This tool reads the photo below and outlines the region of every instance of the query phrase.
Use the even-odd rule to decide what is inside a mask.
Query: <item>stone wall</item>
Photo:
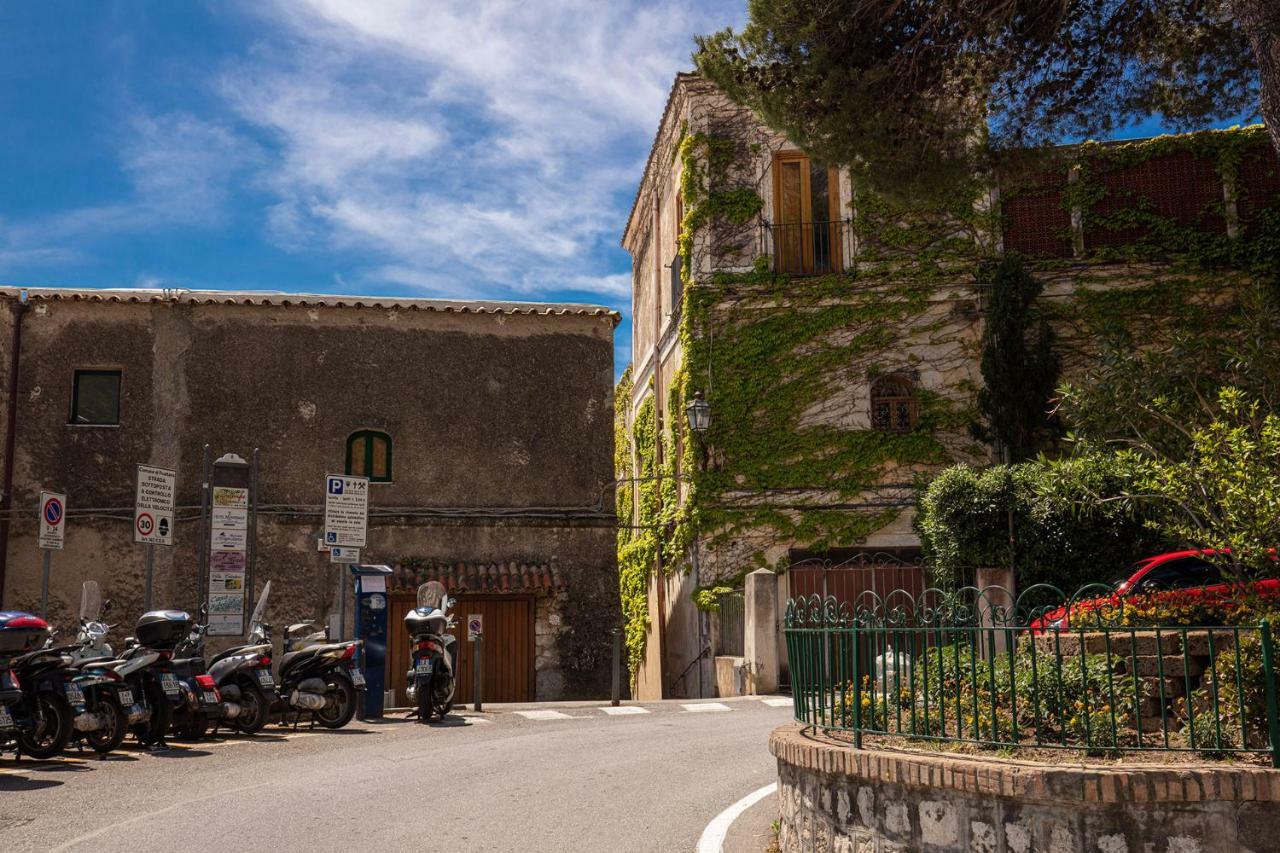
[[[73,628],[82,580],[95,579],[113,602],[114,643],[124,638],[142,608],[143,548],[132,541],[134,465],[152,463],[178,470],[175,546],[157,548],[153,605],[194,610],[199,604],[201,452],[260,454],[260,493],[253,588],[274,581],[268,617],[277,626],[336,613],[342,570],[315,548],[322,526],[323,476],[344,470],[346,437],[360,428],[385,431],[393,437],[393,482],[372,484],[366,562],[392,564],[404,559],[480,562],[556,562],[566,582],[552,617],[570,628],[541,637],[540,662],[556,661],[553,674],[539,675],[538,699],[608,695],[610,629],[619,621],[611,482],[614,313],[580,306],[238,294],[52,290],[0,290],[0,372],[13,361],[12,324],[21,315],[22,338],[15,395],[0,384],[0,418],[16,410],[13,471],[12,512],[4,555],[2,604],[19,609],[38,608],[42,557],[35,544],[38,493],[43,489],[68,493],[67,547],[54,555],[49,614],[65,636]],[[77,368],[110,368],[122,371],[119,425],[91,426],[68,423],[73,374]]]
[[[797,723],[774,730],[769,745],[779,764],[780,842],[782,853],[889,853],[959,851],[978,853],[1259,853],[1280,850],[1280,771],[1255,767],[1127,765],[1096,767],[1036,764],[992,758],[882,750],[858,750],[804,733]]]

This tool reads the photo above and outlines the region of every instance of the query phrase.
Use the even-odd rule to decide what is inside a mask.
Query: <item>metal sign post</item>
[[[65,495],[41,491],[40,500],[40,520],[38,538],[38,545],[43,552],[41,599],[41,617],[47,617],[52,551],[63,549],[65,539],[66,501]]]
[[[138,464],[137,469],[134,522],[134,541],[144,544],[144,571],[145,575],[144,610],[151,611],[154,569],[154,548],[156,544],[172,546],[176,487],[176,471],[143,464]]]
[[[472,643],[473,651],[473,709],[477,712],[482,711],[483,701],[482,697],[483,685],[483,618],[481,614],[469,614],[467,618],[468,639]]]

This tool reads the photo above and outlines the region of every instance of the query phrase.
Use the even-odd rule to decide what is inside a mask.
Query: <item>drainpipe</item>
[[[653,319],[654,323],[653,342],[654,361],[653,374],[653,390],[656,416],[655,467],[658,508],[662,510],[662,466],[664,459],[662,440],[662,433],[666,420],[663,411],[664,394],[662,385],[661,340],[662,331],[661,232],[660,199],[656,183],[652,193],[652,233],[651,244],[654,261]],[[658,617],[658,647],[660,699],[668,698],[666,648],[666,578],[661,543],[656,554],[656,569]]]
[[[8,409],[5,430],[4,448],[5,462],[2,491],[0,491],[0,610],[4,605],[4,594],[7,571],[7,559],[12,501],[17,415],[17,394],[19,373],[22,321],[26,308],[27,293],[23,291],[18,302],[12,303],[13,323],[10,369],[7,386]]]

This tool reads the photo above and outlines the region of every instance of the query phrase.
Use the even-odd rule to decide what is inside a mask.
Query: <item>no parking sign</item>
[[[64,546],[65,534],[66,506],[66,496],[61,494],[46,492],[42,492],[40,496],[40,524],[38,538],[38,547],[47,550],[62,550]]]

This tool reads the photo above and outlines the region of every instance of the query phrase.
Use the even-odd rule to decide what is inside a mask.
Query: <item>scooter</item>
[[[126,649],[119,660],[107,664],[125,680],[135,701],[128,713],[130,729],[140,744],[150,747],[163,745],[171,727],[175,707],[185,701],[181,684],[169,665],[174,649],[191,630],[194,621],[186,611],[161,610],[144,613],[135,624],[135,636],[126,640]]]
[[[72,741],[88,745],[100,756],[117,749],[126,736],[128,727],[128,710],[134,702],[131,690],[120,675],[107,665],[115,657],[105,639],[111,627],[100,621],[106,608],[102,605],[97,583],[87,580],[82,586],[82,598],[80,614],[80,627],[75,645],[68,648],[66,665],[74,673],[72,683],[82,698],[83,710],[73,718]],[[68,689],[69,699],[76,699]]]
[[[49,626],[43,619],[28,613],[13,611],[0,611],[0,748],[11,748],[20,758],[24,750],[24,743],[34,736],[38,721],[30,714],[28,701],[14,665],[16,659],[44,646],[51,636]]]
[[[216,726],[225,725],[244,734],[255,734],[265,726],[269,719],[271,708],[277,701],[272,670],[272,646],[270,628],[263,620],[271,586],[270,580],[263,590],[251,618],[247,645],[227,649],[214,657],[209,663],[208,673],[214,681],[222,699]]]
[[[172,729],[179,736],[186,739],[200,739],[206,734],[211,723],[215,724],[221,716],[222,701],[214,677],[209,674],[203,657],[207,625],[197,620],[184,640],[175,647],[170,666],[179,683],[182,701],[176,705]],[[200,614],[202,619],[206,617],[206,610],[202,607]]]
[[[311,722],[332,729],[342,728],[351,720],[363,695],[365,679],[356,662],[360,641],[328,642],[327,630],[315,631],[314,623],[300,623],[287,627],[284,634],[284,655],[280,658],[276,679],[279,684],[279,697],[276,708],[281,724],[288,726],[293,713],[292,723],[296,728],[304,713],[308,714]],[[311,631],[300,638],[297,634]]]
[[[453,708],[455,688],[456,637],[446,632],[456,624],[448,612],[453,603],[438,580],[419,586],[417,594],[417,607],[407,614],[404,621],[411,639],[410,647],[412,667],[407,674],[407,695],[416,706],[416,713],[420,723],[429,723],[435,712],[443,719]]]

